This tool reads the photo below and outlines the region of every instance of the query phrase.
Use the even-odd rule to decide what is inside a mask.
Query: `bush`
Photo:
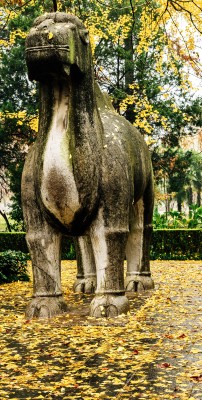
[[[202,228],[202,206],[200,207],[196,207],[198,206],[194,205],[190,207],[189,213],[188,228]]]
[[[75,246],[74,245],[73,239],[68,238],[64,236],[63,235],[62,242],[62,259],[67,260],[75,260],[76,258]]]
[[[13,251],[9,250],[0,253],[0,283],[8,283],[16,281],[30,281],[29,276],[27,272],[27,266],[28,254],[23,253],[19,251]]]
[[[188,217],[184,212],[172,211],[170,211],[166,213],[159,213],[157,207],[154,211],[153,218],[153,227],[156,229],[201,229],[202,227],[202,207],[198,207],[197,205],[193,205],[189,207],[189,213]]]

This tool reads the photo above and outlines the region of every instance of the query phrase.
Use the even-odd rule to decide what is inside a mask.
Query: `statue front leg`
[[[60,260],[61,240],[61,235],[45,222],[42,226],[35,230],[28,231],[26,238],[30,252],[32,262],[33,276],[33,297],[26,309],[26,317],[29,319],[34,317],[43,318],[49,318],[62,313],[67,312],[67,306],[63,298],[61,287],[61,264]]]
[[[95,296],[91,303],[90,312],[91,316],[98,317],[113,317],[128,312],[129,308],[129,302],[125,295],[124,284],[124,266],[125,248],[128,232],[117,231],[112,228],[105,227],[101,209],[99,212],[97,219],[93,224],[91,228],[91,238],[95,260],[97,275],[97,287]]]
[[[31,257],[33,272],[33,297],[26,310],[26,317],[29,319],[33,317],[39,317],[43,318],[47,317],[51,317],[67,311],[67,307],[62,295],[61,286],[61,235],[59,232],[49,225],[38,205],[38,200],[35,189],[34,175],[33,171],[37,162],[35,158],[34,146],[28,156],[25,165],[22,177],[22,198],[23,212],[27,231],[26,238]]]

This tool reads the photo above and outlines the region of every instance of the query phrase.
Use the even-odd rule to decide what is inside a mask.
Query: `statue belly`
[[[43,169],[41,183],[41,195],[42,201],[47,210],[52,214],[64,225],[69,225],[73,221],[75,214],[81,207],[79,200],[79,195],[77,189],[72,167],[71,154],[69,150],[69,145],[65,130],[61,131],[60,126],[53,123],[52,127],[49,133],[48,140],[44,152]]]
[[[57,162],[57,165],[52,164],[48,171],[44,168],[47,173],[45,173],[42,179],[41,195],[43,203],[46,209],[52,214],[64,225],[68,225],[73,222],[75,213],[79,211],[80,207],[79,198],[78,193],[73,175],[71,171],[67,168],[61,168],[64,166],[60,165],[60,169]]]

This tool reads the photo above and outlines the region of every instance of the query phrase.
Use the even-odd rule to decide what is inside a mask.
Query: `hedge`
[[[153,230],[151,249],[151,259],[170,259],[183,260],[187,259],[200,260],[202,259],[202,230],[198,229],[188,229],[190,230],[182,229],[175,230],[167,229]],[[0,252],[8,250],[13,250],[28,253],[24,232],[5,232],[0,234]],[[71,238],[63,237],[62,244],[62,259],[75,259],[75,253],[73,241]]]
[[[26,254],[20,251],[18,251],[6,250],[8,251],[0,252],[0,284],[13,282],[18,281],[29,281],[30,279],[27,270],[27,266],[28,254]]]
[[[150,258],[154,260],[154,259],[171,260],[184,260],[188,259],[193,260],[202,260],[202,229],[158,229],[153,231],[151,246]]]
[[[28,253],[28,250],[25,238],[25,233],[23,232],[0,232],[0,252],[6,251],[9,250],[20,251],[24,253]]]
[[[25,232],[0,232],[0,252],[11,250],[20,251],[24,253],[28,253],[28,249],[25,238]],[[62,259],[75,259],[75,253],[73,241],[72,239],[63,236],[62,241]]]

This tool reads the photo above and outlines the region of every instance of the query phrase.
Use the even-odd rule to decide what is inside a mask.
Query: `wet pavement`
[[[0,338],[0,369],[1,373],[0,388],[0,399],[70,399],[84,400],[109,399],[190,400],[202,400],[202,262],[198,261],[152,261],[152,271],[156,290],[129,295],[130,305],[130,314],[112,319],[95,319],[88,316],[90,303],[92,296],[73,295],[72,288],[76,273],[75,261],[64,261],[62,271],[64,295],[69,307],[68,314],[48,321],[26,320],[24,316],[25,307],[31,295],[31,283],[16,283],[0,286],[1,317]]]

